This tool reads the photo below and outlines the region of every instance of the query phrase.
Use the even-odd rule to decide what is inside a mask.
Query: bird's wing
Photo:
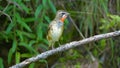
[[[53,30],[53,27],[52,27],[56,22],[57,21],[54,21],[50,22],[50,23],[48,27],[48,33],[47,34],[49,35],[51,32],[50,30]],[[47,35],[47,39],[49,39],[49,37]]]
[[[56,22],[57,21],[53,21],[49,24],[48,28],[47,39],[49,42],[49,46],[53,45],[51,44],[55,45],[53,43],[55,42],[53,41],[52,40],[52,39],[50,35],[51,35],[51,31],[49,30],[53,30],[53,27],[52,27]]]
[[[48,29],[48,31],[52,29],[52,24],[53,26],[56,22],[57,21],[53,21],[49,24]]]

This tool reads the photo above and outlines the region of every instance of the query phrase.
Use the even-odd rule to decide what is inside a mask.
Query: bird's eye
[[[65,13],[62,13],[63,16]]]
[[[63,17],[65,14],[66,13],[61,13],[61,17]]]

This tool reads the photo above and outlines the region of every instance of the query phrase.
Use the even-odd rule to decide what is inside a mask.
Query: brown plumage
[[[53,49],[54,47],[53,46],[55,42],[58,41],[59,41],[60,38],[63,32],[64,26],[64,21],[69,14],[70,13],[68,13],[64,11],[61,10],[57,11],[57,13],[55,19],[52,21],[51,22],[49,25],[48,30],[47,39],[49,43],[49,46],[52,46]]]

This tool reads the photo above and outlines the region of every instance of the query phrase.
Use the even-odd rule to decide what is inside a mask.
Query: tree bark
[[[29,58],[25,60],[18,64],[12,66],[9,68],[21,68],[33,62],[38,61],[41,59],[45,59],[49,56],[59,52],[62,52],[75,47],[83,45],[89,43],[103,39],[104,39],[112,37],[119,36],[120,35],[120,31],[114,31],[116,32],[112,32],[104,34],[96,35],[89,38],[84,39],[79,41],[72,41],[74,42],[67,43],[63,45],[62,45],[59,47],[55,49],[49,50],[38,55],[34,57]]]

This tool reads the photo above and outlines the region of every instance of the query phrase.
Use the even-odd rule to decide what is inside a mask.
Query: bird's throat
[[[59,20],[63,22],[64,22],[67,16],[65,15]]]

